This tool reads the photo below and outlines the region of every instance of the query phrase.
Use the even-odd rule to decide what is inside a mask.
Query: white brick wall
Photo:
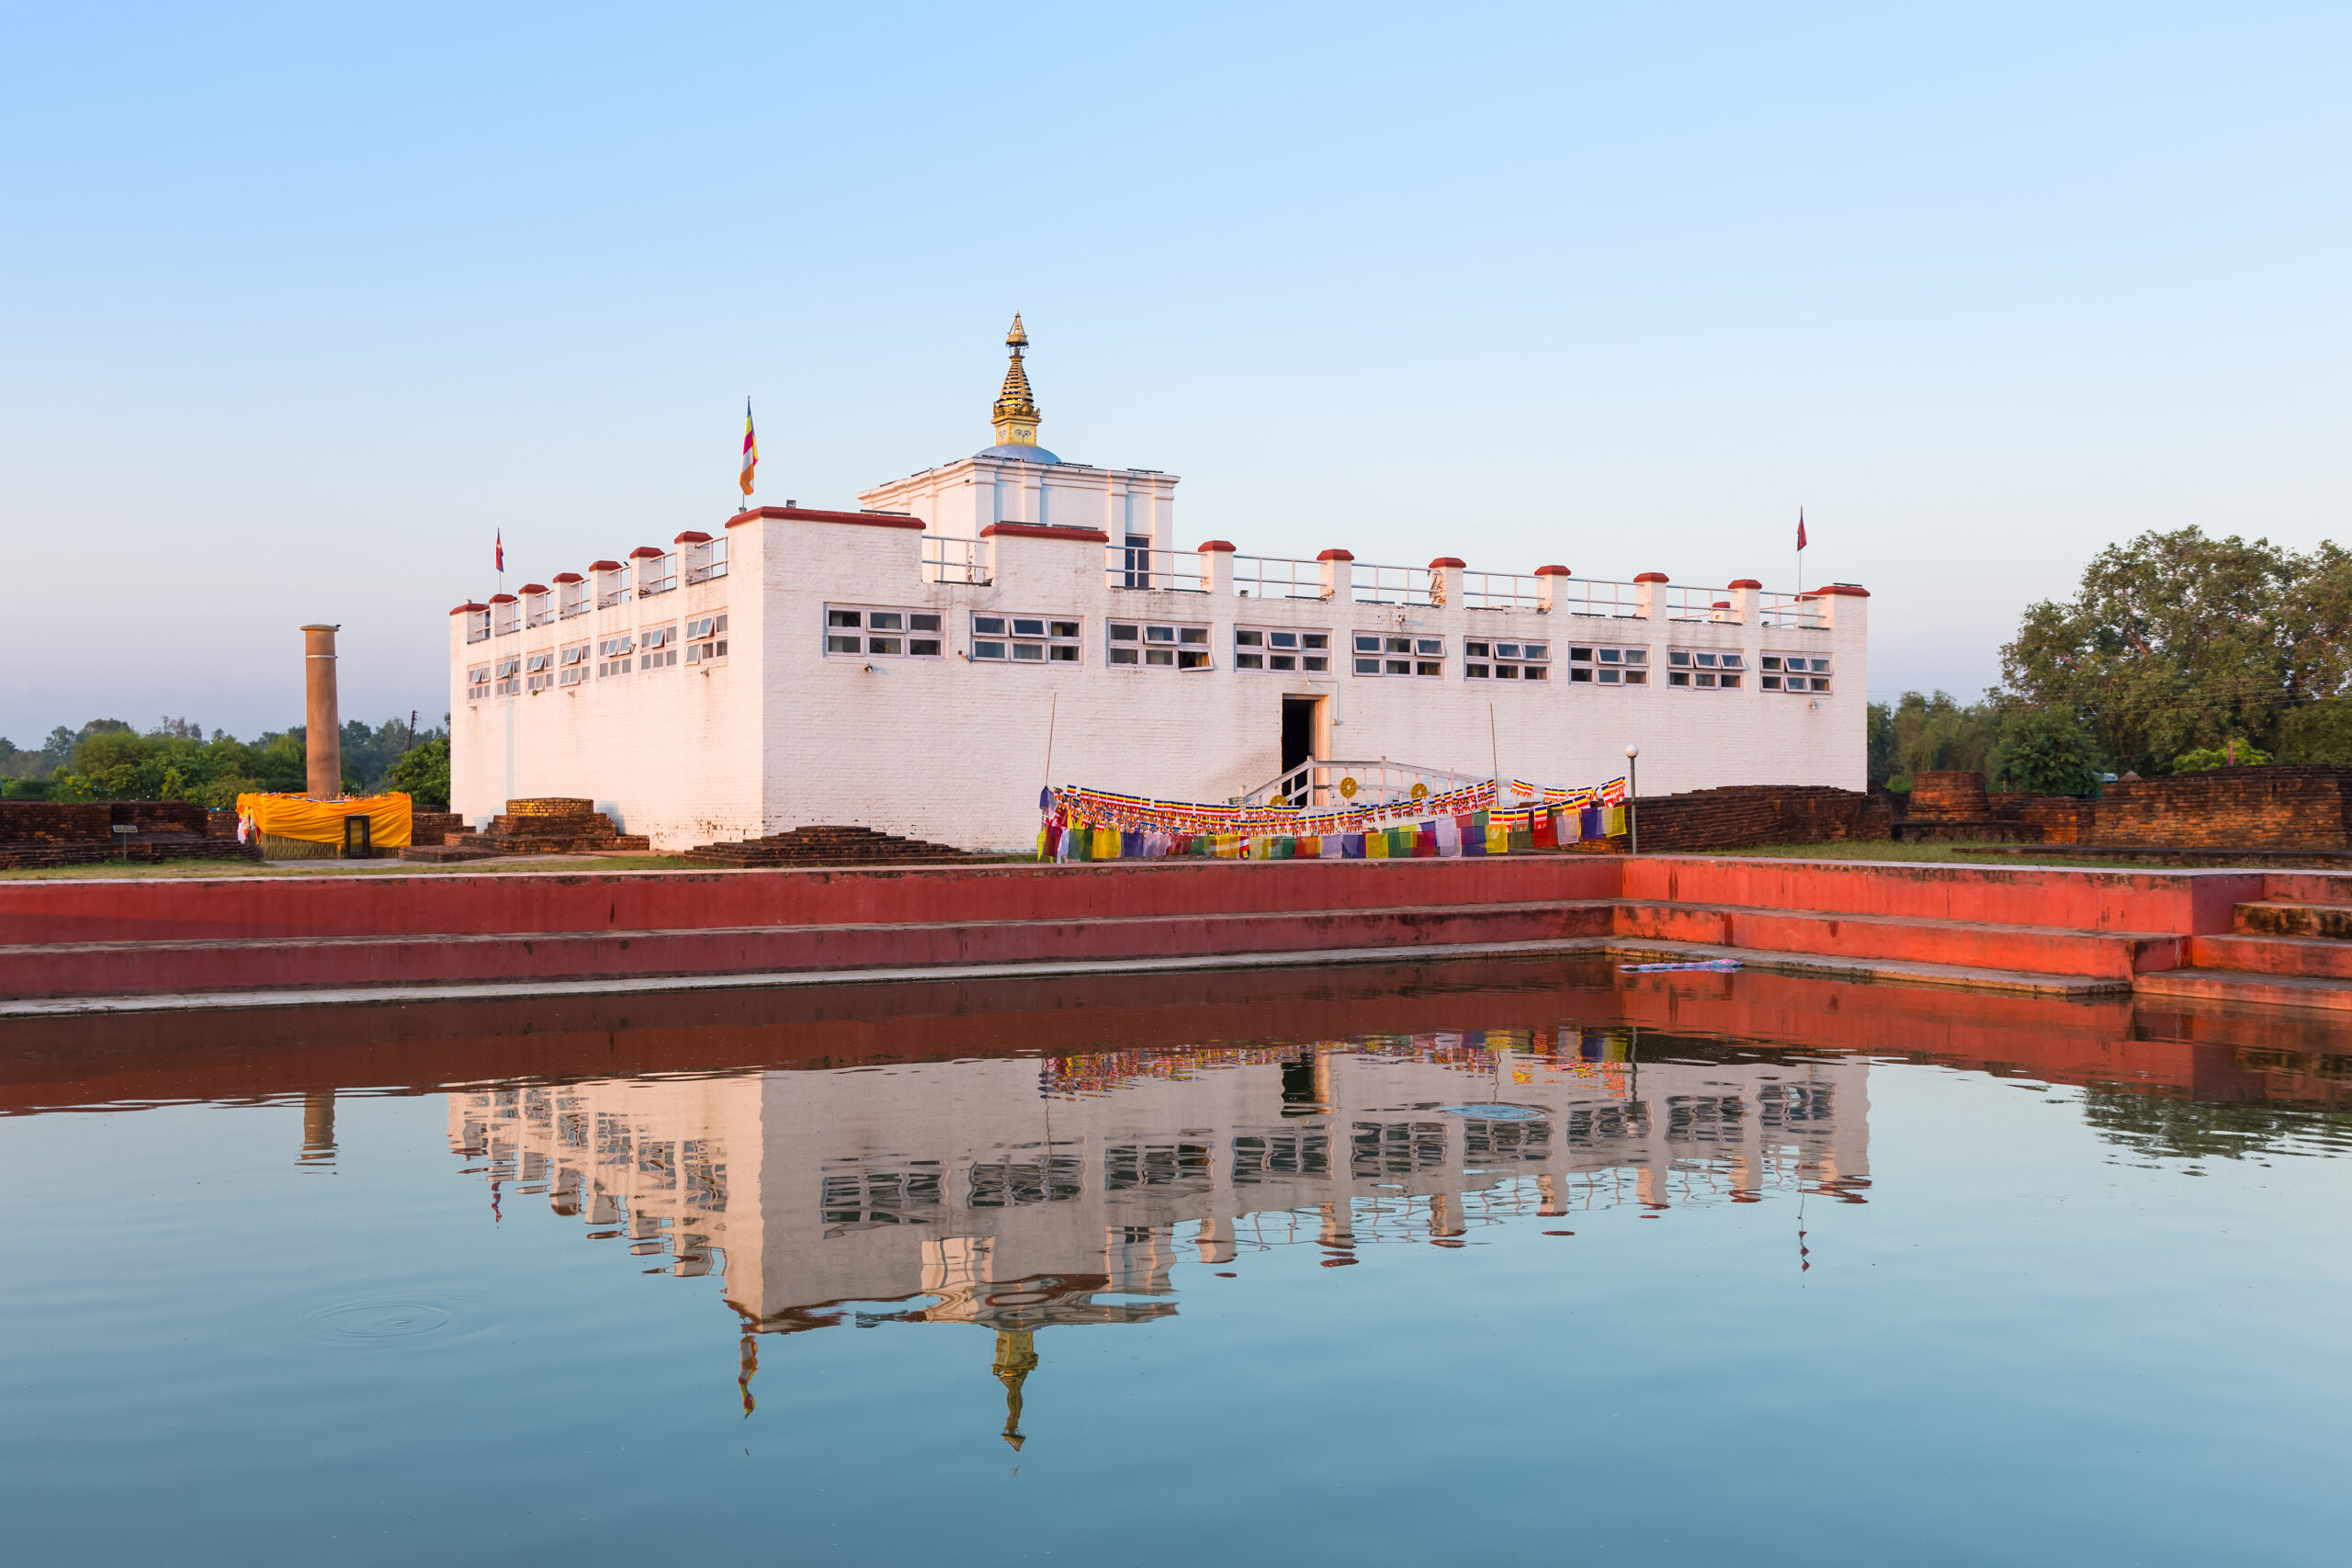
[[[453,809],[479,820],[513,795],[588,795],[662,850],[823,823],[858,824],[972,849],[1025,848],[1033,842],[1051,726],[1053,781],[1166,798],[1220,801],[1277,775],[1284,694],[1326,699],[1330,755],[1393,760],[1486,777],[1498,752],[1503,774],[1576,787],[1622,774],[1627,743],[1639,744],[1643,795],[1759,782],[1865,787],[1866,598],[1821,598],[1823,626],[1778,632],[1757,626],[1752,592],[1722,591],[1742,621],[1671,622],[1660,584],[1652,616],[1634,620],[1464,607],[1457,581],[1444,607],[1354,604],[1344,583],[1329,602],[1112,588],[1102,543],[1085,536],[994,536],[978,544],[994,581],[985,585],[924,582],[920,555],[924,531],[836,520],[846,514],[765,509],[729,526],[734,558],[728,578],[469,646],[464,615],[452,615]],[[523,697],[467,701],[467,666],[505,653],[684,619],[719,608],[730,615],[730,658],[713,670],[666,669]],[[939,610],[949,652],[936,661],[827,655],[826,604]],[[969,662],[971,613],[1041,614],[1081,622],[1079,663],[1008,667]],[[1213,667],[1203,671],[1110,666],[1104,627],[1112,618],[1208,623]],[[1233,666],[1235,625],[1323,629],[1332,634],[1332,672],[1312,678],[1240,671]],[[1349,672],[1349,635],[1401,630],[1447,640],[1443,679],[1361,678]],[[1539,639],[1552,646],[1552,679],[1539,682],[1465,680],[1464,637]],[[1612,688],[1567,681],[1567,647],[1587,639],[1649,648],[1650,686]],[[1736,693],[1668,687],[1669,648],[1741,650],[1748,667]],[[1830,656],[1835,689],[1818,696],[1761,692],[1757,665],[1766,652]]]

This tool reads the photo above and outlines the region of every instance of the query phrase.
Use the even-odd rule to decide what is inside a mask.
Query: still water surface
[[[17,1217],[0,1300],[0,1506],[14,1562],[639,1562],[719,1554],[808,1563],[1588,1562],[2342,1562],[2341,1475],[2352,1450],[2350,1055],[2319,1026],[2231,1023],[1752,976],[1626,977],[1556,963],[951,996],[673,998],[620,1016],[609,1004],[114,1021],[0,1034],[0,1161]]]

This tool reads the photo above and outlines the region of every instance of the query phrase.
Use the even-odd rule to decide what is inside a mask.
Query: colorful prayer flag
[[[747,396],[746,404],[746,419],[739,481],[742,493],[747,497],[753,493],[754,475],[758,460],[751,402]]]

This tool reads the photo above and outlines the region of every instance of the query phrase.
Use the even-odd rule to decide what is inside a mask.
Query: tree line
[[[2156,775],[2213,768],[2230,761],[2352,763],[2352,557],[2330,540],[2307,554],[2242,537],[2212,538],[2195,527],[2147,534],[2103,551],[2086,567],[2075,598],[2031,604],[2002,654],[2002,683],[1971,705],[1939,691],[1869,707],[1870,779],[1901,790],[1922,770],[1983,770],[1989,787],[2068,795],[2094,794],[2103,773]]]
[[[0,798],[62,800],[180,800],[224,809],[245,793],[302,793],[308,789],[308,744],[305,726],[267,732],[250,743],[183,718],[165,717],[143,733],[120,719],[93,719],[75,730],[60,726],[38,750],[25,750],[0,737]],[[350,795],[404,790],[422,807],[446,810],[448,797],[448,734],[445,727],[413,731],[407,718],[396,717],[374,728],[360,720],[345,721],[339,731],[343,789]]]

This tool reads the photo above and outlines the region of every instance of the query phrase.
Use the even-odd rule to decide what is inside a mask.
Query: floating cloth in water
[[[1736,972],[1743,967],[1739,961],[1724,959],[1703,961],[1620,964],[1619,972],[1703,971]]]

